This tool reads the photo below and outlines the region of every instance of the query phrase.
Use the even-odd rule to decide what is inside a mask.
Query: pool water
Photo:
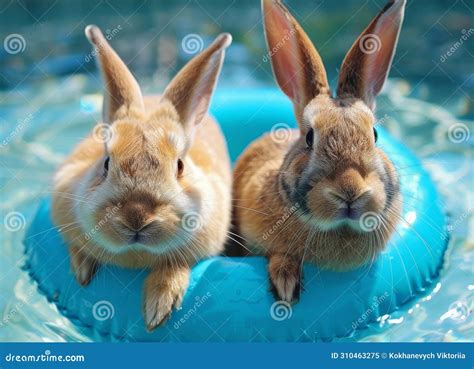
[[[25,16],[26,10],[14,2],[0,6],[1,14],[11,14],[1,26],[2,38],[11,33],[21,34],[26,42],[24,51],[12,55],[1,48],[0,59],[0,228],[0,341],[89,341],[88,332],[77,327],[65,318],[42,296],[21,267],[24,262],[22,241],[28,223],[42,198],[51,192],[51,179],[55,169],[78,141],[86,135],[100,116],[100,79],[87,56],[90,50],[82,35],[84,24],[95,22],[112,32],[121,26],[112,43],[131,65],[146,93],[160,91],[173,73],[192,56],[183,51],[182,39],[190,33],[198,34],[206,45],[221,28],[234,33],[234,42],[228,53],[219,88],[274,86],[268,63],[261,62],[265,52],[257,4],[248,1],[236,2],[171,2],[155,5],[138,1],[119,3],[113,11],[109,2],[101,2],[94,10],[89,1],[78,1],[72,10],[59,5],[49,11],[38,6],[30,9],[31,17]],[[417,4],[409,4],[406,22],[391,77],[378,101],[377,115],[381,124],[413,150],[422,160],[423,166],[430,172],[443,196],[446,210],[450,217],[450,243],[441,276],[422,297],[346,340],[373,341],[472,341],[474,336],[474,235],[473,167],[474,125],[472,62],[472,40],[456,49],[455,53],[442,62],[444,53],[470,29],[466,16],[473,12],[464,2],[433,1],[421,21],[412,15],[420,11]],[[307,14],[305,27],[318,43],[331,80],[335,84],[335,70],[347,48],[377,7],[377,2],[369,2],[367,12],[363,12],[360,19],[351,19],[349,10],[340,12],[327,2],[318,1],[312,9],[290,2],[301,18]],[[236,11],[248,14],[244,19],[236,17]],[[356,2],[345,0],[345,9]],[[422,35],[416,40],[410,35]]]

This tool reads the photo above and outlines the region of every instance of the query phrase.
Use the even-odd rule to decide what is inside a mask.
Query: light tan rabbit
[[[253,142],[239,158],[234,173],[235,222],[238,230],[249,245],[268,257],[271,286],[276,298],[291,302],[299,299],[303,261],[309,261],[323,268],[342,270],[359,266],[375,257],[383,248],[394,230],[400,216],[401,200],[397,173],[392,163],[376,143],[375,118],[373,113],[375,97],[380,91],[389,71],[403,18],[405,0],[390,1],[358,38],[343,61],[336,96],[332,96],[321,58],[304,31],[279,0],[263,0],[262,4],[266,37],[275,77],[281,89],[293,102],[300,131],[290,131],[287,140],[281,140],[281,135],[267,134]]]
[[[225,49],[231,42],[230,34],[222,34],[207,48],[189,62],[170,83],[161,96],[143,98],[138,83],[96,26],[88,26],[85,31],[97,54],[105,84],[103,123],[88,137],[78,145],[57,172],[54,182],[53,219],[69,246],[73,270],[79,283],[87,286],[100,264],[108,263],[130,268],[151,268],[144,287],[144,317],[148,329],[153,329],[168,317],[173,307],[179,307],[187,287],[191,266],[199,259],[221,253],[230,221],[231,168],[225,140],[217,123],[206,113],[221,69]]]

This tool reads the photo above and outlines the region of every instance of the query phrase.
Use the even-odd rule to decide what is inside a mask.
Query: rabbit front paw
[[[278,254],[270,256],[269,261],[269,271],[271,290],[276,300],[282,300],[290,303],[294,303],[298,301],[300,297],[301,287],[301,263],[300,263],[286,255],[280,255]]]
[[[75,246],[71,246],[70,249],[71,263],[72,269],[79,284],[83,286],[87,286],[93,278],[95,274],[99,267],[99,262],[92,257],[84,253],[79,247]]]
[[[175,270],[169,273],[163,270],[157,271],[153,271],[147,279],[145,283],[144,298],[144,317],[147,330],[151,332],[157,327],[165,322],[170,316],[173,308],[178,308],[180,307],[189,282],[189,269],[184,268],[181,270]]]

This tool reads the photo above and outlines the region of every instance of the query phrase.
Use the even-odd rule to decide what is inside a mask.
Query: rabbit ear
[[[186,64],[178,73],[169,84],[165,90],[163,95],[163,99],[170,101],[174,106],[186,131],[189,133],[203,118],[208,110],[212,94],[214,90],[219,76],[225,53],[225,49],[229,46],[232,40],[231,34],[223,33],[218,36],[212,44]]]
[[[356,97],[362,99],[372,110],[375,106],[374,102],[375,98],[381,90],[388,75],[395,51],[404,15],[406,0],[392,0],[387,4],[362,33],[355,42],[347,54],[342,64],[337,91],[337,97]]]
[[[132,109],[144,109],[144,104],[140,88],[137,82],[125,64],[109,44],[98,27],[93,25],[88,25],[85,30],[85,34],[93,46],[98,58],[99,63],[105,83],[105,90],[103,106],[103,118],[105,122],[112,123],[117,117],[117,113],[120,108],[122,114]],[[122,107],[126,110],[121,109]]]
[[[264,22],[264,29],[275,78],[281,89],[293,102],[297,118],[301,123],[301,115],[306,105],[317,95],[330,93],[326,72],[320,56],[307,35],[285,6],[278,0],[262,0],[262,10]]]

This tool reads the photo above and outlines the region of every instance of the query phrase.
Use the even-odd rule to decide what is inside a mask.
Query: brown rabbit
[[[57,172],[54,183],[53,208],[53,219],[69,246],[73,270],[79,283],[87,286],[100,264],[108,263],[130,268],[151,268],[144,287],[144,317],[148,329],[153,329],[168,317],[173,307],[179,307],[187,287],[191,267],[198,259],[221,253],[226,238],[230,217],[231,169],[225,140],[217,123],[206,113],[221,69],[225,49],[231,42],[230,34],[222,34],[206,49],[190,61],[169,84],[161,97],[143,97],[137,82],[121,59],[114,51],[96,26],[88,26],[85,31],[97,54],[106,88],[104,99],[103,123],[88,137],[78,145]]]
[[[267,134],[253,142],[239,158],[234,173],[235,222],[238,230],[251,247],[268,257],[270,282],[276,298],[290,302],[299,299],[303,261],[309,261],[323,268],[342,270],[359,266],[371,260],[384,248],[400,217],[401,199],[396,171],[392,163],[376,143],[375,118],[373,113],[375,97],[380,91],[389,71],[403,18],[405,0],[390,1],[358,38],[343,61],[336,96],[332,96],[321,58],[304,31],[279,0],[263,0],[262,4],[266,37],[275,77],[281,89],[292,100],[300,131],[289,131],[286,140]]]

